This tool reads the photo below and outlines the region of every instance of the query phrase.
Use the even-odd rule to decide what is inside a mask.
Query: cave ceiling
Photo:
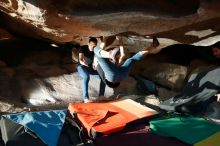
[[[178,0],[104,0],[95,0],[91,1],[85,0],[49,0],[45,1],[29,0],[0,0],[0,23],[1,27],[12,33],[27,37],[35,38],[57,43],[63,43],[73,41],[79,41],[90,36],[100,37],[101,36],[127,35],[142,36],[155,36],[161,38],[167,38],[182,43],[195,44],[199,42],[208,43],[214,43],[220,40],[220,15],[219,11],[220,7],[220,2],[217,0],[186,0],[182,1]]]

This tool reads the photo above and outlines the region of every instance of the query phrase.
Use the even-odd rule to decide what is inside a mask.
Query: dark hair
[[[115,88],[119,86],[120,84],[120,82],[114,82],[116,83],[110,82],[109,81],[105,79],[105,81],[106,85],[110,87],[111,88]]]
[[[215,44],[211,45],[213,49],[214,48],[219,48],[220,50],[220,42],[216,42]]]
[[[95,37],[90,37],[89,42],[93,42],[97,44],[98,41],[97,40]]]

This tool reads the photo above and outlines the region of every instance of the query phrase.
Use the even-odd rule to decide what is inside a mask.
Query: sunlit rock
[[[110,36],[119,34],[126,35],[144,36],[147,35],[156,35],[165,38],[170,38],[179,42],[187,42],[182,38],[187,31],[183,28],[191,24],[192,30],[187,30],[190,31],[200,29],[213,29],[215,32],[218,28],[211,26],[209,27],[204,24],[196,25],[200,23],[208,21],[213,18],[217,18],[216,22],[219,22],[218,18],[220,15],[218,12],[219,8],[218,1],[207,2],[204,0],[166,1],[160,0],[150,0],[146,1],[142,0],[137,1],[133,0],[111,1],[100,1],[96,0],[92,2],[82,1],[74,1],[66,0],[64,3],[58,0],[52,1],[50,0],[42,2],[33,0],[23,1],[25,0],[18,0],[12,1],[7,0],[0,2],[0,10],[2,13],[0,16],[4,26],[10,30],[19,34],[30,37],[43,39],[48,41],[60,43],[72,41],[80,42],[81,38],[85,38],[89,36]],[[174,30],[179,35],[172,36]],[[182,34],[181,30],[185,31]]]

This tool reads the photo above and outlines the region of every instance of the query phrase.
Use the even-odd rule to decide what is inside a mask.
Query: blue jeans
[[[95,77],[100,79],[99,75],[98,77],[98,72],[95,70],[94,70],[91,68],[86,67],[80,64],[78,66],[77,64],[77,69],[79,73],[82,78],[82,85],[83,95],[83,99],[89,99],[88,88],[88,84],[90,79],[90,75],[95,75]],[[100,81],[99,96],[104,96],[105,88],[105,84],[102,80]]]
[[[97,57],[99,64],[101,67],[105,75],[105,78],[110,82],[119,82],[123,80],[128,77],[129,72],[131,69],[134,62],[137,61],[141,60],[143,57],[143,55],[139,52],[134,55],[130,58],[129,58],[125,61],[123,65],[119,66],[117,66],[106,58],[102,58],[100,55],[100,51],[101,51],[100,47],[95,47],[94,50],[95,56]]]

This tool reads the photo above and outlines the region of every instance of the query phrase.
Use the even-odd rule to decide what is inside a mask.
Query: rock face
[[[174,90],[180,90],[184,86],[186,77],[187,75],[187,67],[179,65],[173,64],[163,63],[160,63],[149,66],[142,72],[142,76],[143,76],[150,79],[154,82],[161,85],[171,89]]]
[[[197,37],[191,36],[189,32],[192,31],[205,30],[210,29],[215,32],[215,35],[219,34],[220,15],[218,10],[220,6],[217,0],[208,1],[204,0],[186,0],[182,1],[172,0],[147,0],[149,1],[141,0],[121,0],[103,1],[95,0],[91,2],[83,0],[74,1],[70,0],[63,1],[57,0],[38,1],[34,0],[12,0],[4,0],[0,2],[0,8],[1,14],[0,16],[2,25],[11,31],[25,36],[43,39],[47,41],[60,43],[72,41],[81,42],[89,36],[110,36],[118,34],[128,35],[145,36],[154,35],[165,38],[171,38],[180,42],[184,43],[188,42],[192,43],[201,40]],[[184,39],[188,36],[195,39]],[[210,23],[210,22],[214,19],[214,23]],[[177,32],[179,34],[173,34]]]
[[[220,40],[220,2],[217,0],[186,0],[182,1],[174,0],[124,0],[116,1],[96,0],[92,1],[80,0],[75,1],[69,0],[62,1],[58,0],[36,1],[38,0],[0,0],[0,18],[1,22],[0,31],[0,79],[1,83],[0,90],[0,99],[2,107],[1,111],[6,112],[13,112],[13,109],[20,111],[29,110],[23,106],[13,106],[13,103],[8,104],[5,100],[11,100],[21,102],[27,102],[35,105],[61,103],[65,103],[69,101],[77,101],[82,99],[81,79],[75,68],[77,60],[77,50],[71,50],[63,46],[67,42],[76,43],[82,45],[87,44],[89,36],[108,36],[107,41],[107,47],[118,46],[118,42],[115,36],[120,35],[124,36],[123,41],[127,53],[133,53],[144,48],[152,43],[152,37],[157,36],[160,43],[160,49],[172,44],[183,43],[198,45],[211,45]],[[158,86],[158,95],[164,98],[162,100],[177,94],[173,90],[181,90],[182,87],[189,71],[187,67],[166,63],[152,64],[156,60],[150,58],[140,63],[136,63],[132,71],[133,75],[141,75],[156,83],[172,90],[162,88]],[[106,88],[106,97],[118,97],[136,94],[141,94],[136,89],[138,83],[134,78],[130,77],[120,84],[120,88],[114,89]],[[91,77],[89,92],[91,96],[98,96],[98,91],[99,79]],[[17,39],[8,32],[11,32],[17,36],[29,37],[35,39]],[[159,104],[158,99],[151,98],[153,103]]]
[[[12,35],[4,29],[0,27],[0,40],[7,39],[12,39],[13,37],[13,35]]]
[[[70,101],[82,101],[82,79],[79,75],[75,67],[77,63],[72,61],[72,54],[71,50],[65,49],[61,47],[53,47],[48,43],[43,42],[35,40],[17,39],[12,40],[6,39],[8,40],[1,40],[0,43],[1,60],[0,73],[0,79],[1,83],[0,88],[0,97],[4,97],[6,99],[15,101],[19,102],[28,103],[33,105],[52,104],[68,103]],[[130,77],[122,83],[117,90],[113,90],[112,88],[106,87],[105,92],[105,96],[115,98],[121,94],[136,94],[136,81]],[[100,79],[92,75],[89,84],[89,94],[93,99],[100,100],[98,97]],[[6,102],[4,105],[6,106]]]
[[[1,104],[0,112],[18,112],[23,111],[49,109],[65,107],[71,101],[82,101],[82,93],[81,78],[76,70],[77,56],[77,50],[75,49],[71,50],[62,46],[55,46],[42,41],[30,39],[17,39],[6,39],[0,40],[0,82],[1,80],[0,89],[0,106]],[[150,93],[145,86],[139,90],[141,83],[131,76],[121,83],[119,87],[115,89],[112,89],[106,86],[105,95],[108,99],[123,98],[133,98],[137,99],[140,97],[144,97],[138,101],[150,103],[156,105],[161,101],[171,97],[178,93],[184,85],[188,75],[188,70],[192,71],[199,64],[200,66],[205,65],[195,61],[192,66],[188,67],[175,64],[158,62],[154,59],[157,57],[146,56],[144,60],[134,63],[131,74],[136,77],[140,75],[145,78],[156,83],[158,98],[153,95],[147,96]],[[89,84],[89,93],[93,100],[104,100],[97,97],[98,96],[100,80],[93,76],[91,76]],[[37,106],[39,107],[33,107],[33,105]]]

